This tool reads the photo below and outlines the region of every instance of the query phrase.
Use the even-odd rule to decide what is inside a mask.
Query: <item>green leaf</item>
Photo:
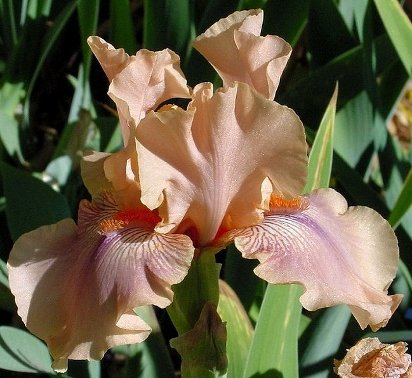
[[[12,238],[14,240],[24,233],[46,224],[54,223],[62,219],[70,216],[69,208],[66,199],[61,194],[54,191],[51,187],[27,173],[12,167],[4,163],[0,163],[0,171],[2,176],[4,191],[7,203],[6,212],[7,220]]]
[[[253,327],[245,310],[236,294],[230,286],[225,282],[221,280],[219,282],[220,292],[218,312],[223,321],[226,322],[227,334],[227,345],[226,345],[228,360],[228,377],[241,377],[244,370],[245,364],[253,334]]]
[[[4,261],[0,259],[0,284],[1,284],[6,287],[9,288],[8,277],[7,266],[5,262]]]
[[[0,326],[0,368],[3,369],[19,372],[36,373],[45,373],[55,375],[54,371],[51,368],[51,359],[46,346],[38,339],[27,332],[12,327],[4,326]]]
[[[310,0],[289,0],[285,2],[284,0],[273,0],[267,2],[264,8],[264,21],[262,35],[271,34],[280,36],[293,46],[296,45],[307,24]],[[293,14],[293,18],[289,16]]]
[[[408,174],[407,178],[405,180],[403,187],[399,196],[391,212],[388,220],[392,227],[396,228],[400,222],[402,218],[409,209],[412,203],[412,168]]]
[[[92,105],[89,79],[92,57],[92,53],[87,43],[87,38],[91,35],[95,35],[96,31],[99,12],[99,8],[100,0],[78,0],[77,4],[82,52],[83,59],[79,67],[78,78],[75,88],[75,93],[72,100],[70,111],[68,119],[68,123],[72,123],[80,118],[79,114],[82,109],[91,110]],[[67,135],[67,126],[64,131]]]
[[[362,65],[363,67],[363,46],[358,46],[340,55],[321,68],[320,68],[306,76],[289,89],[280,97],[279,102],[286,104],[297,112],[305,125],[315,129],[319,123],[324,109],[329,100],[329,95],[332,91],[335,83],[339,81],[339,93],[338,108],[342,106],[348,101],[362,91],[364,87]],[[376,38],[373,42],[376,48],[376,73],[378,74],[385,70],[397,60],[387,34]],[[316,96],[312,95],[316,92]]]
[[[191,330],[170,341],[171,346],[177,350],[182,358],[182,364],[181,371],[182,377],[189,378],[204,378],[223,377],[227,369],[226,342],[227,334],[225,325],[220,318],[215,304],[207,302],[201,312],[199,319]]]
[[[336,107],[338,92],[338,85],[337,83],[331,99],[322,119],[314,142],[311,151],[309,158],[308,183],[305,192],[307,192],[314,188],[325,188],[329,187],[330,174],[332,169],[333,149],[334,131]]]
[[[351,316],[351,313],[348,307],[344,305],[341,305],[323,310],[311,323],[305,331],[299,341],[300,351],[300,372],[299,377],[303,377],[320,378],[329,376],[334,357],[338,351]]]
[[[118,46],[124,48],[127,53],[131,54],[135,54],[137,49],[137,45],[136,41],[131,9],[130,10],[131,3],[127,0],[111,0],[110,5],[111,5],[110,12],[110,32],[111,40],[114,46]]]
[[[50,51],[54,45],[60,35],[60,34],[68,22],[75,9],[76,5],[76,1],[71,1],[62,9],[54,21],[50,29],[46,30],[48,31],[42,35],[42,44],[40,50],[36,56],[36,62],[33,70],[30,76],[27,92],[26,100],[24,106],[24,117],[27,125],[29,122],[29,101],[33,90],[37,80],[39,74]]]
[[[144,25],[143,44],[145,48],[152,50],[160,50],[165,48],[169,48],[175,51],[179,56],[184,57],[186,54],[188,44],[191,38],[191,21],[190,2],[187,0],[144,0]]]
[[[16,155],[23,162],[23,158],[20,145],[19,134],[19,124],[16,117],[18,114],[18,106],[20,103],[21,99],[24,95],[24,83],[21,82],[15,83],[4,82],[0,90],[0,139],[10,157]]]
[[[348,29],[353,33],[351,34],[357,35],[358,39],[362,41],[363,32],[364,20],[366,9],[368,5],[369,0],[347,0],[343,1],[339,1],[337,5],[342,17],[346,24]]]
[[[2,21],[0,26],[2,30],[2,41],[4,44],[5,51],[10,51],[14,48],[17,43],[18,37],[18,22],[16,22],[16,14],[15,9],[16,3],[10,0],[5,1],[0,1],[0,14]]]
[[[19,125],[16,119],[0,109],[0,138],[7,152],[11,156],[16,155],[20,157],[21,153],[19,137]]]
[[[356,46],[356,42],[346,25],[333,0],[312,0],[310,3],[308,29],[308,34],[309,50],[311,54],[311,63],[316,66],[321,66],[347,51]]]
[[[243,377],[248,378],[254,376],[281,377],[298,377],[297,341],[299,329],[299,324],[301,312],[301,307],[298,300],[303,291],[301,287],[297,285],[273,285],[269,284],[267,288],[262,304],[255,330]]]
[[[364,152],[373,142],[374,132],[373,108],[366,91],[362,91],[348,102],[336,115],[336,123],[334,145],[335,143],[335,150],[353,167],[358,163]]]
[[[393,208],[395,205],[401,193],[404,184],[404,180],[410,169],[409,163],[406,159],[398,142],[389,136],[384,149],[379,152],[379,163],[385,189],[384,196],[389,208]],[[402,220],[402,224],[409,235],[412,239],[412,211],[405,211]]]
[[[401,7],[397,0],[374,0],[375,5],[377,8],[383,23],[396,50],[405,68],[410,75],[412,75],[412,51],[411,47],[412,39],[412,25],[410,20]]]
[[[5,262],[4,261],[0,259],[0,308],[11,312],[15,312],[15,305],[14,298],[10,291],[9,287],[8,278],[7,266]]]
[[[95,35],[96,31],[99,11],[100,0],[77,0],[77,7],[79,19],[80,35],[81,44],[82,48],[83,61],[83,73],[84,77],[83,86],[88,79],[90,68],[92,56],[92,52],[87,43],[87,38],[91,35]]]

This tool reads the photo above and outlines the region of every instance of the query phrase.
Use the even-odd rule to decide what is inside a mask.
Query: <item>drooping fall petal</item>
[[[257,258],[261,263],[255,270],[256,274],[270,283],[301,283],[306,289],[300,300],[303,306],[309,310],[341,304],[347,304],[363,329],[369,324],[374,331],[385,325],[401,301],[402,295],[387,296],[387,290],[396,273],[398,262],[398,248],[396,238],[388,223],[377,212],[365,207],[348,207],[343,197],[332,189],[321,189],[303,198],[304,203],[293,203],[290,207],[285,206],[272,209],[261,224],[238,231],[232,231],[236,245],[245,258]]]
[[[302,124],[294,112],[288,108],[266,99],[245,84],[239,83],[233,87],[213,93],[211,84],[202,84],[195,88],[193,100],[186,111],[178,108],[156,113],[149,113],[136,129],[137,145],[139,160],[139,174],[142,193],[142,202],[151,209],[158,208],[164,223],[158,227],[159,232],[167,232],[181,224],[177,232],[183,232],[182,227],[194,226],[198,233],[198,242],[203,245],[212,240],[224,220],[234,227],[243,227],[257,222],[261,217],[262,211],[256,210],[262,202],[262,182],[268,177],[274,191],[285,196],[295,195],[301,191],[306,177],[306,147]]]
[[[54,225],[41,227],[20,237],[12,250],[8,264],[11,290],[15,296],[19,314],[30,331],[47,342],[56,369],[63,370],[67,367],[67,359],[100,359],[107,349],[115,345],[140,342],[148,336],[150,329],[133,311],[134,307],[150,304],[165,307],[170,303],[173,295],[170,286],[181,281],[187,273],[194,249],[189,238],[183,235],[160,235],[152,232],[156,219],[150,219],[151,213],[120,212],[111,196],[105,194],[92,203],[82,202],[79,212],[79,227],[69,218]]]
[[[236,80],[250,85],[267,98],[273,99],[279,84],[280,78],[291,53],[291,46],[280,37],[268,35],[264,37],[260,36],[263,19],[263,10],[249,10],[236,12],[212,25],[206,32],[198,36],[193,43],[194,47],[212,64],[223,80],[225,86],[231,86]]]

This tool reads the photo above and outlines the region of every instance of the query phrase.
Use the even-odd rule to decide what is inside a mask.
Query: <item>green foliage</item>
[[[220,291],[220,295],[219,299],[218,312],[223,321],[226,322],[227,336],[227,344],[226,344],[228,363],[228,369],[227,374],[231,377],[241,377],[245,369],[246,360],[253,336],[253,327],[247,314],[242,304],[233,289],[224,281],[219,281]]]
[[[402,126],[412,130],[412,111],[406,107],[397,107],[401,98],[412,100],[412,90],[407,86],[412,74],[412,33],[410,5],[394,0],[258,0],[165,1],[33,0],[18,1],[0,0],[0,256],[0,316],[5,319],[0,328],[0,368],[17,372],[53,374],[46,346],[32,335],[16,328],[13,319],[16,311],[8,285],[6,263],[12,240],[41,225],[76,216],[77,204],[88,195],[81,181],[79,163],[82,151],[93,149],[108,152],[114,152],[123,144],[114,107],[106,94],[108,84],[86,44],[86,38],[91,34],[100,36],[131,54],[139,48],[160,49],[169,48],[177,52],[190,86],[205,80],[216,82],[215,70],[191,47],[191,41],[215,22],[236,10],[259,6],[265,10],[263,34],[279,34],[292,45],[294,50],[278,90],[276,100],[294,109],[304,123],[310,148],[310,159],[307,192],[317,187],[333,186],[345,195],[349,203],[370,206],[387,218],[397,233],[402,261],[392,290],[405,294],[405,299],[386,329],[375,334],[384,342],[412,341],[405,312],[411,307],[412,284],[410,251],[412,243],[411,176],[412,150],[410,137],[405,139]],[[100,377],[102,369],[107,369],[106,376],[136,377],[173,376],[180,363],[167,344],[175,335],[168,318],[172,318],[179,334],[189,337],[173,343],[183,351],[186,368],[199,357],[199,353],[222,361],[225,347],[228,358],[227,376],[231,378],[259,376],[330,377],[333,357],[340,358],[343,350],[370,332],[352,328],[348,309],[340,307],[303,315],[298,299],[302,292],[298,286],[267,286],[252,273],[257,262],[244,260],[232,245],[224,256],[217,256],[223,265],[220,275],[231,288],[220,289],[219,301],[217,278],[220,270],[211,254],[194,263],[188,277],[174,288],[176,298],[167,315],[162,309],[142,314],[155,330],[147,341],[136,346],[117,348],[109,356],[122,357],[125,364],[119,367],[115,362],[71,363],[67,377]],[[189,348],[198,335],[192,333],[207,302],[218,305],[217,312],[200,319],[214,322],[219,348],[198,352]],[[223,325],[217,316],[222,317],[228,337],[224,347]],[[213,284],[202,286],[204,277],[213,277]],[[338,81],[340,90],[330,97]],[[207,349],[207,340],[202,340],[202,348]],[[218,376],[226,369],[222,362]]]
[[[11,371],[29,373],[46,373],[56,375],[50,367],[51,361],[46,345],[38,339],[27,332],[7,326],[0,326],[0,369],[11,370]]]
[[[412,29],[412,25],[410,20],[403,10],[397,0],[389,0],[385,1],[381,0],[373,0],[376,6],[387,31],[407,72],[411,75],[412,73],[412,53],[410,48]]]

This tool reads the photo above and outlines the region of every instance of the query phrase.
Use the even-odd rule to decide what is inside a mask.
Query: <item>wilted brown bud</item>
[[[404,342],[399,342],[395,344],[382,344],[378,338],[366,338],[359,341],[356,345],[349,349],[346,355],[342,361],[334,360],[334,370],[340,377],[347,378],[385,378],[389,377],[394,378],[412,378],[411,354],[406,353],[408,345]]]

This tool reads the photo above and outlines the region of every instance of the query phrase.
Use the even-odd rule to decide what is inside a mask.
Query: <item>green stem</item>
[[[217,306],[219,298],[219,287],[218,283],[220,268],[220,264],[215,263],[215,251],[206,249],[200,252],[195,256],[188,274],[182,282],[172,287],[175,294],[173,302],[167,309],[169,315],[176,329],[180,335],[191,330],[194,326],[198,319],[204,306],[207,302],[211,302]]]

